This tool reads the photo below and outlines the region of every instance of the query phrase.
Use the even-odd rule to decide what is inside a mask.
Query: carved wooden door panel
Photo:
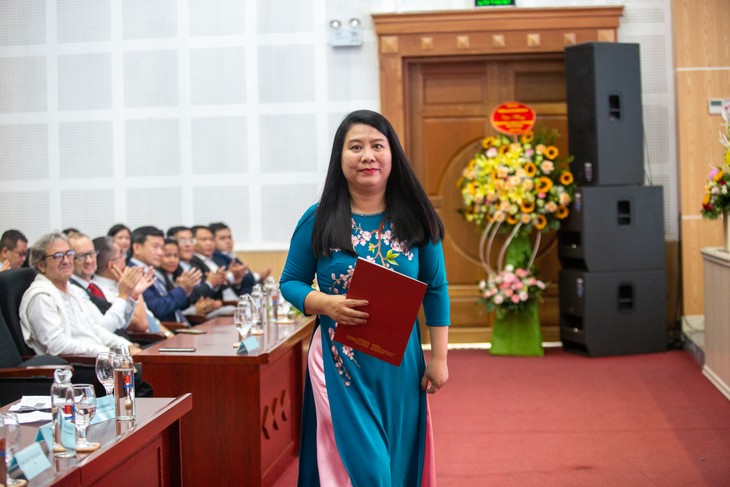
[[[471,58],[438,58],[410,60],[405,67],[408,82],[406,86],[407,154],[445,226],[444,250],[450,287],[452,311],[452,335],[455,341],[484,341],[489,339],[492,319],[478,301],[478,281],[487,275],[480,264],[478,249],[480,231],[471,223],[466,223],[457,211],[461,206],[461,195],[455,184],[462,170],[477,150],[483,136],[495,133],[489,123],[489,116],[494,107],[506,101],[517,101],[531,106],[537,112],[537,124],[557,129],[561,135],[556,143],[562,155],[567,155],[567,121],[563,54],[544,54],[536,55],[478,56]],[[549,288],[540,310],[545,339],[557,340],[559,320],[557,290],[559,264],[557,256],[556,235],[552,234],[543,235],[536,264],[540,278],[555,284]]]

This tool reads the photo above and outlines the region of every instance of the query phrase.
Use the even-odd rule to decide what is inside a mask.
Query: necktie
[[[90,282],[87,289],[90,294],[90,295],[106,300],[105,296],[101,289],[95,284],[91,282]]]

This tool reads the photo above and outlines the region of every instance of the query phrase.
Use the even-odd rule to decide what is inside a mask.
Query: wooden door
[[[557,129],[561,135],[557,142],[561,155],[567,155],[567,120],[563,53],[537,55],[479,56],[471,58],[458,57],[420,58],[408,61],[406,67],[406,149],[412,164],[445,225],[444,251],[450,288],[452,315],[452,341],[461,342],[486,341],[490,338],[493,318],[479,301],[478,281],[486,277],[479,260],[478,249],[480,231],[474,224],[465,222],[457,210],[461,207],[461,195],[455,184],[463,169],[476,152],[482,137],[495,133],[489,123],[489,115],[496,106],[507,101],[517,101],[531,106],[537,112],[537,124]],[[540,311],[544,337],[549,340],[559,340],[559,320],[557,287],[559,266],[555,232],[543,235],[536,264],[540,278],[553,284],[545,294]]]

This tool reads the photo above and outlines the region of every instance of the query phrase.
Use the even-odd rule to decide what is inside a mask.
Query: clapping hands
[[[216,289],[225,283],[227,278],[226,273],[226,269],[221,266],[218,270],[209,272],[206,275],[206,280],[212,289]]]
[[[240,282],[248,271],[248,266],[242,263],[238,262],[234,260],[229,264],[228,269],[233,275],[235,283],[240,283]]]
[[[203,297],[196,302],[195,305],[196,314],[204,316],[222,306],[222,301],[213,299],[208,297]]]
[[[136,301],[141,294],[155,282],[156,278],[154,274],[154,268],[149,268],[146,272],[142,267],[130,266],[121,271],[114,267],[110,267],[115,275],[118,281],[119,296],[125,299],[130,297]]]
[[[192,293],[193,289],[201,282],[203,276],[201,271],[195,268],[189,270],[184,272],[180,275],[176,281],[176,285],[182,288],[188,296]]]

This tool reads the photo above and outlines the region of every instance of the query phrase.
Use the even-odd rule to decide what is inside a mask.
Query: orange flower
[[[555,214],[556,218],[561,219],[563,219],[567,217],[569,213],[569,210],[564,206],[559,206]]]
[[[553,185],[552,181],[548,178],[543,176],[543,177],[538,178],[537,182],[536,183],[536,188],[538,192],[543,193],[547,192],[551,189]]]
[[[523,168],[525,172],[528,177],[533,177],[536,173],[537,169],[534,163],[530,162],[528,162],[524,164]]]
[[[496,139],[492,136],[488,136],[482,140],[481,144],[484,149],[488,149],[491,146],[496,142]]]
[[[553,146],[548,146],[545,150],[544,154],[547,158],[552,159],[553,159],[557,156],[559,152],[557,148]]]
[[[520,208],[523,213],[529,213],[533,212],[535,207],[535,203],[533,202],[528,201],[524,201],[520,204]]]
[[[564,171],[560,176],[559,180],[560,180],[561,184],[565,186],[570,185],[574,180],[572,173],[568,171]]]
[[[546,226],[547,222],[547,220],[544,215],[537,215],[537,217],[536,221],[534,225],[537,230],[541,230]]]
[[[515,216],[511,215],[508,215],[506,221],[507,223],[511,225],[515,225],[518,221],[518,220]]]
[[[534,132],[532,131],[528,131],[521,136],[521,140],[522,144],[526,144],[531,142],[534,138]]]
[[[713,179],[714,182],[718,182],[719,181],[723,178],[724,174],[725,173],[721,170],[718,170]]]

